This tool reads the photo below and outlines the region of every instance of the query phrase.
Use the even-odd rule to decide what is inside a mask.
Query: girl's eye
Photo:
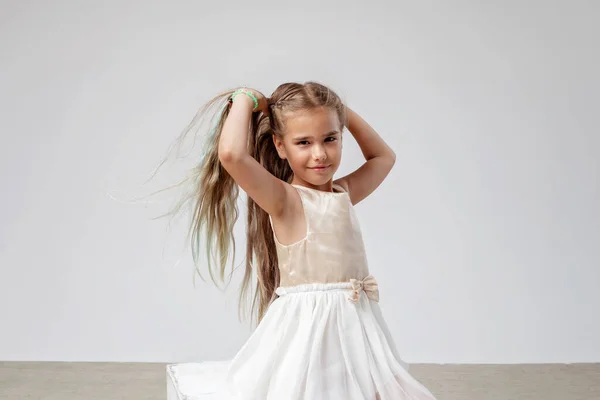
[[[338,139],[335,137],[328,137],[327,139],[326,137],[326,142],[332,142]]]
[[[301,141],[296,144],[300,145],[307,145],[308,143],[308,141]]]

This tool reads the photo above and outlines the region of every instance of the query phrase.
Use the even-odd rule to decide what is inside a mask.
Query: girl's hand
[[[258,101],[258,106],[255,112],[261,112],[264,114],[268,115],[269,113],[269,108],[267,98],[260,92],[256,90],[252,89],[251,88],[252,93],[257,97]]]

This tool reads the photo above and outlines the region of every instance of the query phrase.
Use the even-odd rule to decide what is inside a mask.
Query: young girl
[[[191,230],[195,262],[201,232],[206,234],[211,277],[215,278],[215,272],[223,279],[228,260],[235,247],[232,232],[237,215],[236,201],[239,186],[248,196],[246,268],[240,296],[244,299],[254,274],[257,279],[252,309],[257,311],[259,325],[230,364],[221,398],[245,400],[341,400],[434,399],[431,393],[408,373],[397,352],[378,305],[379,295],[377,281],[369,272],[361,232],[353,207],[372,193],[388,174],[395,162],[395,154],[375,131],[359,116],[344,105],[335,92],[320,84],[309,82],[304,84],[288,83],[279,86],[268,99],[257,91],[244,88],[215,97],[208,105],[222,104],[223,108],[200,168]],[[359,144],[366,162],[353,173],[335,180],[334,175],[341,162],[343,127],[348,129]]]

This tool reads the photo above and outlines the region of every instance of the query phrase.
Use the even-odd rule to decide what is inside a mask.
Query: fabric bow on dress
[[[361,280],[355,279],[349,279],[352,286],[352,292],[349,298],[353,303],[358,303],[362,291],[366,294],[368,298],[376,302],[380,301],[379,300],[379,293],[378,284],[375,278],[371,275],[370,275]]]

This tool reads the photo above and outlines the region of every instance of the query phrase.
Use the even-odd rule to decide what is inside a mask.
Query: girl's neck
[[[315,185],[305,181],[295,176],[292,181],[291,183],[292,185],[301,186],[311,189],[326,192],[334,192],[333,187],[333,181],[331,178],[327,183],[320,185]]]

